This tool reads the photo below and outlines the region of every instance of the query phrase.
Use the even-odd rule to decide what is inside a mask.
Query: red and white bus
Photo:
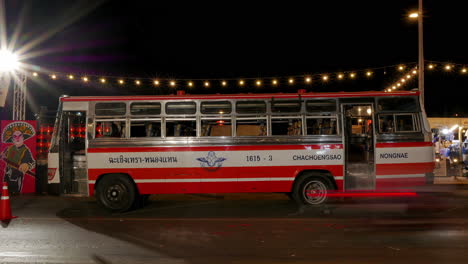
[[[417,91],[381,92],[308,93],[301,89],[297,93],[210,95],[188,95],[180,91],[176,95],[158,96],[107,96],[61,97],[49,157],[49,184],[59,184],[61,193],[95,196],[104,207],[114,211],[127,211],[140,200],[151,194],[176,193],[219,193],[280,192],[287,193],[299,203],[317,205],[324,203],[328,197],[351,192],[368,191],[387,191],[431,183],[434,164],[434,157],[429,126],[424,112],[420,108]]]

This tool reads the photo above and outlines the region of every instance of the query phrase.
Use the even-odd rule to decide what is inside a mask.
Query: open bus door
[[[60,189],[62,194],[75,194],[88,195],[87,171],[86,154],[85,148],[86,144],[86,111],[64,111],[62,114],[62,118],[59,143],[59,157]]]
[[[48,181],[50,185],[50,191],[61,194],[88,195],[87,169],[86,154],[86,111],[79,110],[69,111],[68,110],[63,111],[60,104],[54,129],[54,135],[48,157]]]
[[[374,190],[376,177],[375,174],[375,161],[374,152],[375,148],[374,125],[373,115],[374,111],[372,103],[362,102],[349,103],[347,102],[341,104],[343,120],[343,138],[345,146],[345,160],[344,187],[346,191],[357,190]]]

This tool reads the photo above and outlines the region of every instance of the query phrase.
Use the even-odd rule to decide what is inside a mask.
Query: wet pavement
[[[321,208],[298,207],[284,194],[177,195],[154,195],[147,207],[122,214],[112,214],[102,210],[92,198],[82,198],[47,196],[12,196],[12,211],[20,218],[12,220],[8,226],[0,229],[0,263],[394,263],[398,261],[417,263],[465,263],[468,258],[468,186],[446,185],[433,189],[431,193],[423,193],[416,197],[378,198],[359,198],[342,200]]]

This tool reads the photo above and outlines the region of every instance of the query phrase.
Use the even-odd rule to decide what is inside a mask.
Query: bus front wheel
[[[97,199],[100,205],[113,212],[124,212],[129,210],[135,202],[136,192],[135,188],[133,184],[127,176],[121,175],[107,175],[100,181],[96,189]]]
[[[292,194],[292,198],[299,204],[312,205],[320,205],[324,204],[327,200],[330,189],[330,184],[327,179],[318,176],[310,175],[311,176],[306,176],[300,179],[294,186]]]

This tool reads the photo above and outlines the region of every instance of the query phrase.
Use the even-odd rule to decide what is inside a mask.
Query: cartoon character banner
[[[8,183],[8,188],[10,193],[31,193],[35,192],[35,183],[36,177],[35,173],[36,153],[36,121],[11,121],[1,120],[1,127],[0,170],[0,180]]]

